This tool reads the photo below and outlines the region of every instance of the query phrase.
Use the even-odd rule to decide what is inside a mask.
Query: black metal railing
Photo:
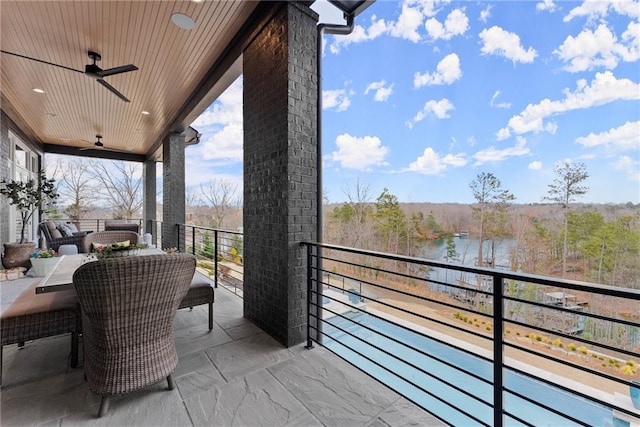
[[[196,255],[198,259],[198,268],[215,281],[217,287],[218,283],[239,296],[243,296],[243,233],[239,232],[199,226],[184,224],[176,224],[176,230],[179,242],[184,245],[183,251]]]
[[[93,218],[84,218],[77,221],[66,218],[58,219],[56,221],[69,222],[73,223],[82,231],[104,231],[105,227],[105,221],[109,221],[113,219]],[[124,220],[125,222],[136,224],[139,226],[140,234],[143,230],[143,219],[139,218],[132,218],[134,219]]]
[[[453,425],[608,425],[640,420],[640,412],[631,406],[629,388],[640,375],[640,290],[543,277],[496,269],[478,268],[305,241],[308,270],[308,348],[319,343],[414,402],[443,421]]]

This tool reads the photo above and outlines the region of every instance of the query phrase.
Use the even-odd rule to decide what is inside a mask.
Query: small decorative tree
[[[26,226],[33,215],[38,209],[45,210],[55,204],[58,196],[54,183],[55,179],[47,179],[44,171],[40,171],[37,178],[25,182],[13,180],[1,182],[0,193],[7,198],[10,204],[15,206],[19,212],[21,217],[21,232],[20,243],[25,243],[25,236]]]

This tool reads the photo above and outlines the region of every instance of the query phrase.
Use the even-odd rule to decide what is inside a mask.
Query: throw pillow
[[[68,237],[73,235],[73,232],[69,225],[65,223],[59,223],[57,227],[58,229],[61,233],[63,237]]]
[[[72,232],[73,233],[77,233],[79,231],[75,224],[71,223],[66,223],[66,224]]]

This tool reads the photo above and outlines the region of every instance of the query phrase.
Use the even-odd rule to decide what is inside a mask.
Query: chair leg
[[[106,414],[108,410],[109,404],[109,396],[103,396],[101,400],[100,406],[98,414],[98,418],[100,418]]]
[[[168,386],[169,390],[173,390],[175,387],[175,382],[173,378],[172,374],[171,374],[167,376],[167,378]]]
[[[211,331],[213,328],[213,303],[209,303],[209,318],[208,316],[209,324],[209,330]]]
[[[77,368],[78,364],[78,332],[72,332],[71,337],[71,360],[70,364],[72,368]]]

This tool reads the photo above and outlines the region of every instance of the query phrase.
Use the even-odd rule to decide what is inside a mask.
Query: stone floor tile
[[[230,382],[237,378],[280,362],[289,358],[293,355],[284,347],[264,332],[259,334],[254,335],[211,349],[206,350],[207,354],[226,380]]]
[[[384,427],[388,426],[399,427],[407,427],[411,426],[422,427],[436,427],[445,426],[446,424],[418,407],[416,405],[404,398],[400,398],[371,422],[367,427]]]
[[[268,368],[273,375],[310,410],[310,412],[324,424],[332,426],[351,425],[366,425],[400,397],[397,394],[373,379],[363,374],[357,369],[322,347],[317,347],[304,353],[299,353],[295,358]]]
[[[265,370],[261,370],[250,374],[233,382],[197,395],[184,402],[195,426],[278,426],[321,425],[278,381]]]

